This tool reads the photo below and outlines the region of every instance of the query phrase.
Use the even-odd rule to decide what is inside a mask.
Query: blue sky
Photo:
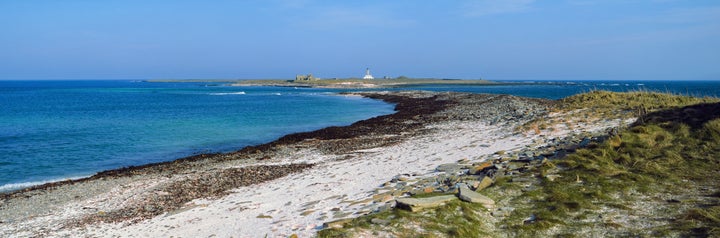
[[[375,76],[398,76],[476,79],[649,80],[687,80],[720,79],[720,0],[463,0],[435,1],[413,0],[381,1],[257,0],[240,1],[144,0],[105,1],[95,0],[0,0],[0,79],[140,79],[173,78],[292,78],[296,74],[312,73],[319,77],[360,77],[369,66]]]

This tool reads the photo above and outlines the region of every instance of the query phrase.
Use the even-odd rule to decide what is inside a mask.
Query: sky
[[[376,0],[356,1],[290,0],[205,1],[195,0],[0,0],[0,79],[232,79],[293,78],[297,74],[311,73],[320,78],[347,77],[362,77],[368,66],[376,77],[390,76],[508,80],[720,80],[720,0],[457,0],[437,1],[415,0]]]

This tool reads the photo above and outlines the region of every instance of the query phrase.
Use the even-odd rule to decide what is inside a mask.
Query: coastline
[[[285,236],[292,234],[313,235],[326,221],[362,215],[388,204],[395,196],[376,198],[377,188],[384,182],[402,174],[419,177],[434,173],[435,166],[460,160],[485,161],[496,152],[518,150],[537,142],[538,136],[514,132],[515,127],[538,116],[546,115],[546,106],[552,101],[501,95],[478,95],[458,93],[402,92],[359,93],[360,95],[396,104],[396,113],[357,122],[346,127],[330,127],[311,132],[291,134],[269,143],[245,148],[229,154],[204,154],[167,162],[106,171],[88,178],[43,185],[4,195],[0,199],[0,234],[44,235],[59,236],[90,233],[100,236],[135,234],[168,236],[174,234],[215,235],[242,234],[250,237],[266,234]],[[195,226],[203,227],[242,220],[241,227],[214,227],[208,230],[195,230]],[[192,216],[199,219],[191,224],[168,224]],[[282,196],[291,203],[273,204],[268,201],[283,201]],[[571,132],[557,132],[555,137],[564,136]],[[240,214],[217,214],[234,211],[241,210]],[[428,161],[420,160],[426,157],[434,157]],[[214,214],[202,214],[211,209]]]

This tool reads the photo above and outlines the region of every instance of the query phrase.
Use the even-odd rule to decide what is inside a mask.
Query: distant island
[[[234,86],[269,86],[292,87],[334,88],[365,88],[388,87],[397,87],[417,85],[493,85],[502,83],[479,79],[451,79],[429,78],[413,78],[401,76],[395,78],[375,79],[349,78],[340,78],[324,79],[316,78],[311,74],[306,75],[297,75],[295,79],[257,79],[239,80],[187,79],[166,79],[148,80],[148,82],[201,82],[228,83]]]

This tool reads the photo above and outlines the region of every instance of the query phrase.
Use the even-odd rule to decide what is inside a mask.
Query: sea
[[[360,120],[393,113],[393,105],[376,100],[337,94],[358,89],[329,89],[255,86],[237,87],[222,83],[191,82],[173,83],[148,82],[143,80],[0,80],[0,193],[12,191],[35,185],[56,181],[86,177],[105,170],[172,160],[202,153],[231,152],[247,146],[267,143],[289,133],[310,131],[330,126],[344,126]],[[442,85],[424,85],[366,90],[417,90],[504,94],[538,98],[557,99],[592,90],[627,91],[645,90],[705,97],[720,97],[720,81],[546,81],[503,81],[498,85],[472,86]]]

